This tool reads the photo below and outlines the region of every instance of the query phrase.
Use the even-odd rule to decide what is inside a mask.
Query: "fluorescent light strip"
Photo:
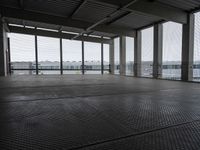
[[[51,29],[43,28],[36,28],[39,30],[43,30],[47,31],[58,32],[58,30]]]

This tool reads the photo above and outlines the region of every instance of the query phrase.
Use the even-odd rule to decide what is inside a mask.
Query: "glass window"
[[[133,76],[134,74],[134,38],[128,37],[126,37],[126,75],[128,75]]]
[[[110,51],[109,47],[110,49],[109,44],[105,44],[102,46],[104,46],[103,50],[104,50],[103,54],[104,66],[104,74],[109,74],[110,72]]]
[[[193,64],[194,62],[193,67],[193,80],[196,81],[200,81],[200,12],[194,14],[195,16],[195,25],[194,40],[194,51]]]
[[[162,74],[162,78],[168,79],[179,80],[181,79],[181,64],[182,46],[182,25],[177,23],[172,22],[168,22],[163,24],[163,53]]]
[[[31,75],[36,73],[35,68],[35,36],[22,34],[10,33],[9,32],[8,36],[10,39],[10,46],[11,64],[11,73],[15,75]]]
[[[152,27],[150,28],[148,28],[141,31],[142,36],[141,47],[141,61],[142,59],[141,66],[141,76],[146,77],[152,77],[153,73],[153,49],[154,35],[153,31],[154,33],[154,28]]]
[[[120,44],[119,46],[120,42],[119,40],[121,40],[119,38],[115,38],[114,41],[114,74],[120,74]]]
[[[82,43],[81,41],[69,40],[64,39],[62,40],[63,50],[63,74],[82,74],[81,67],[82,69]]]
[[[85,74],[101,74],[101,44],[99,43],[88,42],[84,42],[84,60],[85,70]]]
[[[52,38],[48,37],[38,36],[37,40],[38,42],[38,64],[39,74],[60,74],[60,39],[56,38]]]

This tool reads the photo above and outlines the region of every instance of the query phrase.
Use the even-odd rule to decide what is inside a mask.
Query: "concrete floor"
[[[107,75],[103,76],[99,75],[76,75],[56,76],[51,75],[47,76],[16,76],[4,78],[0,78],[0,149],[18,149],[22,150],[33,149],[37,150],[42,149],[58,149],[62,150],[69,149],[91,149],[106,150],[104,149],[115,150],[196,150],[200,149],[200,84],[196,83],[188,83],[175,81],[171,81],[124,77]]]

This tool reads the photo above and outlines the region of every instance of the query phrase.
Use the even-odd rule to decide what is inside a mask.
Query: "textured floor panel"
[[[35,88],[31,87],[25,88],[17,88],[11,89],[13,88],[3,90],[2,88],[0,91],[0,97],[1,101],[0,102],[17,101],[23,100],[33,100],[48,99],[61,98],[70,97],[74,97],[102,95],[106,95],[123,94],[135,92],[148,92],[152,89],[147,88],[143,88],[143,90],[137,88],[133,88],[131,89],[128,87],[124,85],[120,87],[117,86],[114,91],[112,89],[114,85],[112,84],[105,84],[101,85],[97,84],[99,85],[91,85],[79,86],[81,85],[75,86],[71,86],[53,87],[39,87]]]
[[[49,101],[43,102],[44,101],[28,103],[24,102],[12,104],[14,103],[8,103],[4,104],[4,109],[7,113],[3,112],[0,114],[7,114],[5,115],[1,115],[1,126],[0,145],[1,149],[10,148],[16,149],[18,148],[23,149],[27,149],[31,148],[36,149],[49,149],[53,149],[70,148],[82,145],[100,141],[103,139],[106,140],[114,138],[128,133],[122,127],[97,111],[80,100],[75,100],[69,100]],[[13,140],[17,144],[12,144],[11,148],[9,143],[12,143]]]
[[[18,77],[0,78],[0,149],[7,149],[11,150],[22,149],[26,150],[31,149],[35,150],[42,149],[58,149],[62,150],[69,149],[98,149],[156,150],[195,150],[200,149],[200,100],[200,84],[167,81],[147,79],[141,79],[112,76],[34,76]]]
[[[92,146],[89,146],[85,148],[80,148],[78,149],[85,150],[199,150],[200,148],[200,122],[198,121],[199,122],[195,122],[182,125],[169,128],[152,132],[125,138],[119,139],[114,141],[108,142],[103,143]]]

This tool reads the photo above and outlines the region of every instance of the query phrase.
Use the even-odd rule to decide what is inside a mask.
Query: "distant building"
[[[162,73],[162,78],[179,79],[181,78],[181,62],[173,61],[169,62],[164,62],[162,66],[161,65]],[[12,74],[16,74],[20,75],[25,74],[29,75],[36,74],[36,66],[35,62],[12,62],[11,65],[11,70]],[[56,62],[46,61],[40,61],[42,62],[38,62],[39,75],[40,74],[60,74],[60,62],[54,61]],[[63,71],[67,74],[81,74],[82,65],[82,61],[76,62],[78,61],[64,61],[63,64]],[[99,74],[101,70],[101,62],[99,61],[85,61],[85,73],[95,74]],[[153,62],[145,61],[147,62],[142,62],[141,68],[142,76],[144,76],[151,77],[153,72]],[[199,80],[200,70],[200,62],[195,62],[193,66],[193,73],[194,79]],[[133,62],[128,62],[126,65],[126,70],[127,74],[133,74],[134,70],[134,67]],[[105,71],[108,71],[105,73],[109,73],[109,64],[108,62],[104,62],[104,67]],[[120,69],[120,65],[116,65],[114,70],[118,70]]]

